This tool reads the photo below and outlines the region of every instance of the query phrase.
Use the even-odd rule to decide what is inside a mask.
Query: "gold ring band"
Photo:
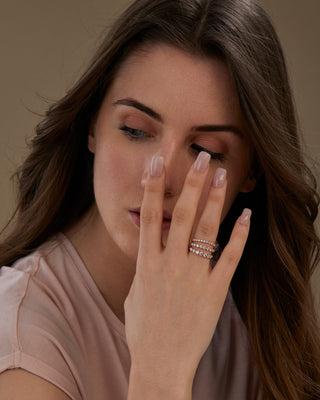
[[[214,253],[218,247],[218,243],[214,243],[214,242],[202,239],[192,239],[191,244],[190,242],[189,252],[191,252],[204,258],[210,259],[213,258]]]

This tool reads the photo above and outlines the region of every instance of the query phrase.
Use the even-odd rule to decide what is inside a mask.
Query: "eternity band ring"
[[[213,255],[217,250],[219,246],[217,242],[216,243],[202,239],[197,239],[193,238],[190,244],[189,251],[195,254],[204,258],[210,259],[213,258]]]

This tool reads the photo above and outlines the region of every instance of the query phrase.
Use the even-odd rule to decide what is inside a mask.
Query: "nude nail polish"
[[[215,187],[221,187],[223,186],[226,179],[226,173],[227,173],[226,169],[222,168],[217,168],[215,172],[212,184]]]
[[[162,175],[164,158],[163,156],[154,155],[151,160],[150,169],[150,173],[152,177],[159,177]]]
[[[194,165],[194,169],[199,172],[203,172],[206,168],[209,163],[211,157],[210,154],[204,151],[202,151],[199,153]]]
[[[243,211],[239,221],[240,224],[245,225],[249,225],[250,220],[252,212],[250,209],[246,208]]]

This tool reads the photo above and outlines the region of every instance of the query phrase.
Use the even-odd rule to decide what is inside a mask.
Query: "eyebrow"
[[[157,121],[163,123],[163,119],[160,114],[153,110],[149,107],[134,99],[130,98],[126,98],[115,101],[112,105],[114,106],[121,105],[132,107],[138,109]],[[196,126],[191,128],[192,131],[203,132],[232,132],[238,136],[243,137],[244,136],[240,129],[235,126],[231,125],[220,125],[211,124],[207,125]]]

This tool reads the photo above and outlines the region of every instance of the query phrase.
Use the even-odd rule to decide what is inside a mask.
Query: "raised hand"
[[[237,220],[228,243],[214,268],[210,267],[208,258],[199,255],[189,250],[192,238],[202,239],[214,243],[217,238],[227,185],[225,169],[217,169],[207,201],[193,237],[191,237],[200,197],[209,169],[209,155],[202,151],[187,175],[183,189],[174,209],[166,247],[161,245],[163,200],[165,183],[165,172],[163,167],[163,157],[153,158],[146,182],[140,218],[140,239],[135,278],[125,302],[125,326],[127,339],[132,361],[132,369],[144,374],[146,380],[156,385],[172,386],[179,384],[191,386],[198,365],[212,338],[234,273],[240,259],[248,236],[251,210],[245,209],[241,217]]]

